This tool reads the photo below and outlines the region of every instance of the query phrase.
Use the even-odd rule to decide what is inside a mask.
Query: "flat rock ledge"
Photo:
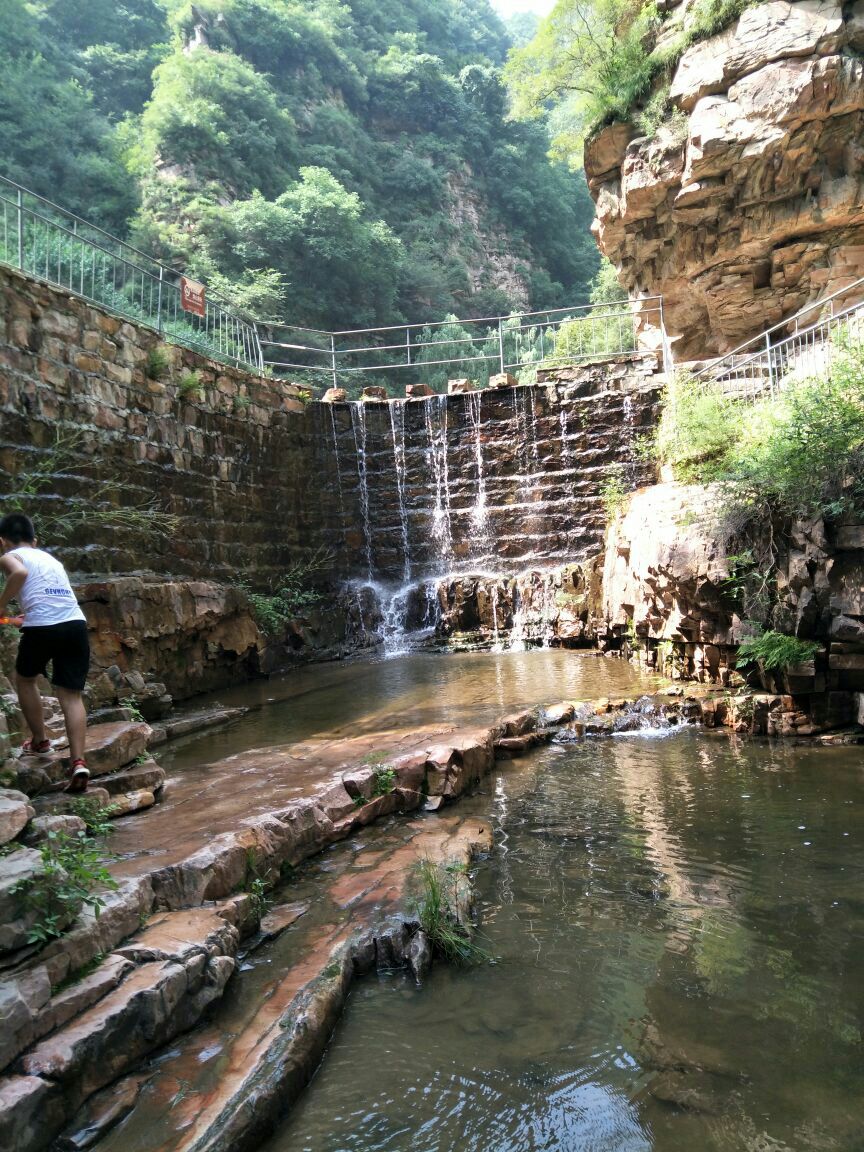
[[[258,932],[262,909],[253,892],[277,887],[292,867],[392,813],[436,812],[482,779],[499,759],[512,757],[547,739],[575,739],[653,722],[654,715],[671,724],[700,717],[701,703],[681,696],[584,703],[567,702],[510,715],[488,728],[448,731],[409,749],[385,736],[375,763],[348,763],[312,791],[273,811],[239,820],[235,830],[218,835],[182,860],[160,866],[156,853],[143,873],[123,878],[117,891],[105,893],[105,906],[98,917],[85,910],[60,937],[38,951],[24,949],[6,961],[0,997],[0,1124],[17,1152],[36,1152],[51,1147],[91,1098],[136,1069],[147,1056],[193,1026],[223,992],[234,970],[241,938]],[[284,1005],[292,1026],[280,1025],[276,1055],[260,1075],[251,1068],[234,1103],[221,1106],[211,1134],[184,1149],[246,1149],[244,1130],[259,1131],[258,1100],[273,1102],[299,1090],[314,1067],[342,1005],[351,974],[383,961],[422,969],[424,949],[416,942],[416,925],[403,915],[395,932],[369,937],[369,922],[356,938],[340,932],[331,942],[321,988],[302,1010],[292,1001]],[[391,876],[387,900],[376,897],[368,907],[377,915],[385,904],[391,914],[405,884]],[[289,1059],[290,1043],[304,1041],[304,1060]],[[444,851],[441,844],[423,849],[428,856]],[[125,1109],[108,1108],[116,1122]],[[440,815],[428,827],[446,827]],[[267,934],[280,932],[279,917]]]

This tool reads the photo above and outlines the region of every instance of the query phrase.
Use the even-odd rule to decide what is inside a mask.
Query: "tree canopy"
[[[124,232],[162,258],[212,281],[235,300],[268,316],[314,326],[380,323],[454,313],[467,317],[523,306],[550,307],[585,300],[599,259],[588,231],[593,211],[583,178],[548,158],[548,136],[543,122],[513,122],[502,70],[513,40],[487,0],[60,0],[0,0],[4,30],[0,54],[0,141],[6,174],[100,224]]]

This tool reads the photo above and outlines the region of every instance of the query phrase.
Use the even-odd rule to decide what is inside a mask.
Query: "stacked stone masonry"
[[[326,557],[322,577],[397,579],[406,571],[405,551],[418,575],[477,562],[496,572],[586,555],[601,548],[604,519],[599,489],[613,464],[625,468],[628,486],[644,482],[648,473],[631,455],[636,436],[653,421],[660,379],[656,357],[636,354],[602,365],[560,372],[538,384],[403,401],[324,405],[306,402],[301,388],[256,377],[161,341],[157,332],[122,320],[76,297],[7,269],[0,269],[0,491],[14,491],[37,462],[56,457],[57,471],[32,503],[35,519],[60,507],[91,505],[98,488],[115,478],[134,487],[121,501],[151,501],[177,518],[177,531],[168,539],[142,528],[104,529],[94,516],[59,553],[69,569],[79,575],[136,572],[235,582],[241,575],[263,588],[316,550]],[[158,380],[148,375],[148,358],[159,349],[169,360]]]

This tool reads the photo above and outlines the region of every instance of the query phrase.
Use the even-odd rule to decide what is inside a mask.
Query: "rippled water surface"
[[[496,830],[494,853],[477,872],[481,929],[498,963],[463,972],[437,966],[421,990],[397,975],[358,984],[324,1065],[310,1089],[266,1152],[534,1152],[541,1149],[592,1152],[853,1152],[864,1149],[864,1065],[861,1041],[864,977],[864,787],[861,750],[769,748],[690,731],[662,738],[627,736],[551,748],[496,773],[462,811],[491,818]]]

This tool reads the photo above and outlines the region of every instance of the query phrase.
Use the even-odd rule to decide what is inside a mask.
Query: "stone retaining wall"
[[[37,522],[59,508],[90,508],[101,486],[115,478],[132,487],[116,500],[123,504],[152,502],[177,517],[177,531],[169,539],[147,530],[146,523],[126,529],[100,526],[96,513],[57,551],[72,572],[83,573],[142,571],[233,581],[238,573],[253,573],[261,584],[313,548],[322,513],[313,476],[308,418],[299,388],[257,377],[162,341],[156,331],[124,320],[65,292],[0,266],[0,492],[16,490],[37,465],[50,471],[42,492],[27,501]],[[168,361],[156,380],[148,374],[148,356],[158,349]]]
[[[653,465],[638,461],[634,450],[638,437],[653,426],[663,378],[655,355],[632,353],[613,361],[541,374],[539,383],[417,399],[316,405],[317,442],[330,488],[324,540],[340,557],[341,574],[400,585],[453,572],[516,573],[532,567],[549,568],[601,552],[606,519],[602,489],[612,476],[627,490],[653,480]]]
[[[320,578],[399,580],[474,566],[494,573],[565,562],[600,550],[605,517],[599,490],[615,465],[626,487],[647,482],[649,469],[633,460],[634,439],[653,422],[661,379],[655,355],[634,353],[606,363],[546,374],[538,384],[388,403],[307,405],[302,389],[225,366],[161,340],[158,333],[8,268],[0,268],[0,493],[18,490],[36,466],[48,472],[27,502],[37,520],[83,509],[89,516],[56,550],[71,571],[82,575],[138,572],[236,583],[239,575],[262,588],[316,549],[327,556]],[[106,499],[121,506],[152,504],[176,517],[177,530],[168,539],[148,529],[147,520],[121,528],[100,523],[97,505],[114,479],[130,487]],[[154,352],[166,360],[163,370],[154,370]]]

